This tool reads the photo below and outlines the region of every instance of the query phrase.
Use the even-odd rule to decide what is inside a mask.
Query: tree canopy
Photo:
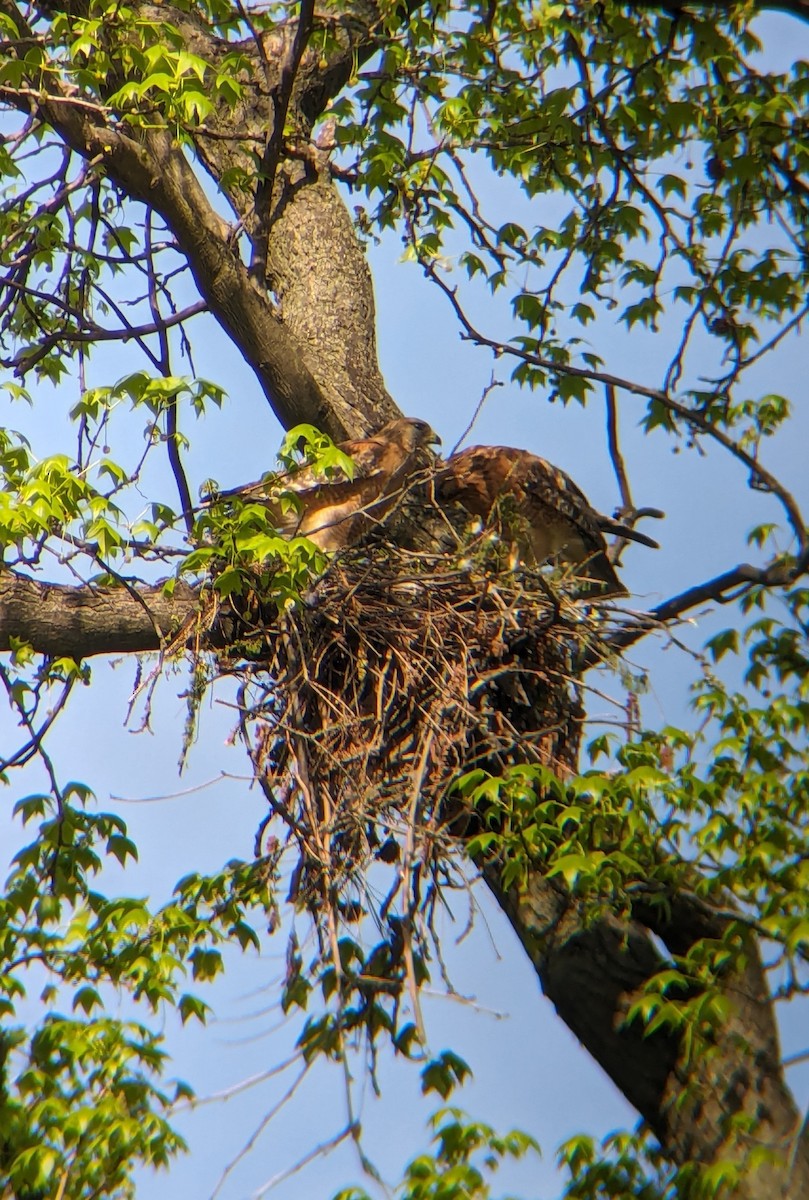
[[[487,886],[560,1016],[640,1116],[637,1129],[596,1144],[584,1131],[560,1150],[562,1194],[572,1197],[801,1197],[809,1194],[809,1133],[783,1072],[778,1011],[803,1002],[809,929],[807,794],[809,539],[801,494],[783,454],[806,430],[791,381],[809,296],[807,4],[440,3],[44,0],[0,0],[0,357],[5,405],[0,441],[0,672],[9,718],[0,772],[14,807],[15,846],[0,910],[0,1195],[21,1200],[131,1196],[140,1167],[167,1167],[183,1147],[174,1116],[194,1095],[172,1079],[161,1019],[206,1022],[206,988],[244,952],[284,943],[283,1011],[301,1016],[293,1063],[305,1072],[331,1062],[346,1074],[345,1121],[332,1142],[355,1141],[368,1194],[385,1194],[355,1106],[358,1078],[378,1084],[380,1059],[410,1060],[437,1101],[431,1148],[406,1166],[396,1194],[406,1198],[487,1196],[499,1162],[530,1154],[542,1130],[500,1132],[453,1106],[470,1068],[453,1046],[433,1046],[420,994],[445,976],[438,913]],[[240,457],[256,453],[256,407],[222,375],[209,348],[227,338],[285,432],[275,486],[294,510],[283,476],[304,461],[326,484],[353,469],[335,442],[372,433],[401,412],[380,368],[370,256],[396,239],[427,293],[441,298],[468,353],[486,353],[490,382],[475,396],[456,397],[467,438],[502,387],[589,420],[587,447],[601,443],[625,523],[659,518],[648,467],[666,453],[668,521],[688,526],[684,554],[668,553],[669,594],[646,604],[652,567],[632,564],[630,602],[600,603],[564,568],[514,565],[495,534],[437,502],[427,459],[372,534],[337,557],[277,529],[265,504],[218,500],[222,457],[201,439],[199,418],[214,412]],[[178,885],[167,904],[107,886],[109,863],[131,864],[138,853],[119,806],[98,803],[89,782],[65,780],[51,740],[107,656],[140,656],[130,720],[145,727],[181,664],[188,719],[176,731],[177,752],[191,756],[200,707],[214,688],[226,694],[264,810],[251,857],[207,871],[178,845]],[[632,649],[654,637],[689,665],[693,712],[681,725],[658,728]],[[694,482],[702,455],[730,482],[706,547]],[[761,10],[785,10],[797,52],[772,52]],[[589,719],[605,679],[625,696],[612,723]],[[401,328],[401,353],[419,374],[426,354]],[[709,637],[687,624],[713,605]],[[668,669],[658,654],[650,686],[665,689]]]

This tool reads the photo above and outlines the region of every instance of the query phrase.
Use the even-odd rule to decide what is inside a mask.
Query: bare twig
[[[270,212],[275,179],[284,143],[286,119],[299,66],[312,30],[314,15],[314,0],[300,0],[300,9],[295,33],[280,71],[278,82],[272,92],[274,119],[261,160],[260,175],[255,192],[256,227],[253,236],[253,249],[250,267],[251,276],[263,287],[266,279],[270,225]]]
[[[176,393],[169,397],[166,409],[166,440],[168,459],[179,492],[180,508],[188,533],[193,527],[194,519],[192,514],[193,502],[180,454],[178,419],[178,403]],[[165,377],[171,376],[170,348],[166,324],[160,309],[157,277],[154,266],[152,232],[153,215],[150,209],[146,224],[146,239],[149,305],[158,336],[160,369]]]
[[[55,702],[49,706],[46,718],[36,730],[28,725],[31,736],[21,747],[8,758],[0,761],[0,775],[13,767],[23,765],[40,752],[45,737],[59,715],[65,707],[73,686],[72,679],[64,687],[61,693]],[[13,702],[13,692],[8,677],[3,673],[3,681],[9,693],[9,699]],[[22,711],[17,703],[18,710]]]
[[[614,384],[607,384],[605,388],[607,419],[607,435],[608,449],[615,473],[621,498],[620,516],[624,519],[629,519],[635,510],[631,494],[631,490],[624,460],[620,448],[618,436],[618,423],[616,393]]]
[[[210,1200],[214,1200],[218,1196],[228,1177],[235,1168],[250,1152],[260,1136],[277,1114],[292,1098],[297,1089],[309,1071],[310,1064],[305,1064],[283,1096],[267,1111],[260,1122],[239,1152],[230,1162],[223,1171],[211,1195]]]
[[[275,1187],[301,1170],[314,1160],[329,1153],[349,1137],[355,1136],[355,1127],[349,1124],[342,1131],[330,1138],[320,1143],[300,1159],[296,1164],[278,1173],[266,1182],[252,1194],[251,1200],[259,1200]]]
[[[802,554],[807,545],[807,532],[800,508],[791,493],[755,458],[701,411],[691,408],[659,389],[649,387],[610,373],[559,362],[488,337],[473,326],[457,298],[457,290],[443,280],[433,262],[421,260],[425,272],[446,295],[463,329],[465,337],[479,345],[490,348],[497,356],[508,355],[557,375],[568,375],[583,378],[645,397],[657,402],[688,425],[716,441],[749,469],[751,477],[760,489],[770,492],[779,500],[797,540],[799,553]]]
[[[472,416],[456,442],[453,446],[450,454],[454,455],[466,439],[473,428],[489,396],[494,389],[503,386],[502,381],[496,380],[493,373],[487,386],[483,390],[474,410]]]
[[[771,587],[787,586],[809,570],[809,550],[805,552],[791,567],[780,560],[767,567],[756,567],[750,564],[740,564],[709,580],[688,589],[657,606],[646,615],[609,636],[605,643],[612,649],[624,649],[634,644],[652,630],[661,629],[691,609],[711,600],[724,604],[735,598],[731,593],[737,594],[754,586]],[[598,654],[591,660],[598,661]]]

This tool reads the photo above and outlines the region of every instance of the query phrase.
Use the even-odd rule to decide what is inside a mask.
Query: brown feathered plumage
[[[494,525],[505,539],[511,543],[520,559],[538,565],[553,559],[575,566],[575,575],[588,580],[601,596],[624,595],[626,591],[607,555],[604,534],[609,533],[656,548],[658,543],[634,530],[596,512],[576,484],[562,471],[545,460],[526,451],[508,447],[476,446],[454,455],[438,471],[436,489],[438,499],[457,501],[470,513]]]
[[[340,470],[327,477],[308,466],[283,474],[268,475],[265,479],[219,494],[215,500],[234,498],[259,502],[268,508],[277,527],[286,536],[306,536],[325,551],[336,551],[356,543],[375,521],[379,521],[389,510],[406,479],[418,467],[421,449],[440,442],[428,423],[417,419],[401,418],[388,423],[370,438],[347,440],[338,446],[354,463],[353,479]],[[296,498],[296,506],[283,502],[290,494]]]

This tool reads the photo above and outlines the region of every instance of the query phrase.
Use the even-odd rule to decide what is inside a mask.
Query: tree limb
[[[663,628],[686,612],[708,601],[728,602],[731,598],[726,594],[740,588],[745,589],[753,586],[780,587],[788,586],[809,570],[809,552],[805,552],[792,566],[779,561],[760,568],[747,563],[740,564],[709,580],[691,587],[657,606],[646,615],[618,630],[605,641],[611,649],[622,650],[634,644],[653,630]],[[601,655],[595,655],[587,661],[591,665],[600,659]]]
[[[0,573],[0,650],[10,650],[13,638],[28,643],[38,652],[54,657],[71,657],[77,660],[99,655],[136,653],[159,650],[197,610],[199,602],[198,590],[181,583],[176,584],[172,596],[165,595],[161,585],[136,589],[88,586],[81,588],[62,584],[44,583],[8,571]]]
[[[253,252],[250,268],[252,277],[263,287],[266,279],[268,247],[271,225],[271,200],[285,136],[285,126],[297,74],[312,28],[314,13],[314,0],[301,0],[299,16],[290,45],[281,63],[278,80],[271,92],[274,112],[274,117],[262,158],[261,169],[254,193],[255,225],[253,236]]]
[[[573,898],[561,884],[534,871],[524,888],[502,889],[499,865],[483,867],[485,877],[537,971],[544,991],[568,1026],[652,1128],[675,1164],[726,1162],[745,1167],[749,1155],[764,1144],[774,1152],[743,1173],[733,1192],[735,1200],[801,1200],[809,1194],[809,1157],[805,1138],[800,1138],[801,1114],[783,1079],[771,997],[754,939],[748,935],[733,964],[718,982],[732,1005],[727,1019],[713,1032],[711,1052],[689,1062],[686,1046],[673,1031],[662,1028],[649,1035],[641,1023],[626,1023],[627,1012],[650,978],[664,967],[665,961],[646,930],[651,929],[674,954],[685,954],[699,938],[722,938],[729,923],[690,903],[686,894],[674,894],[667,905],[636,907],[637,919],[620,919],[608,913],[595,920],[585,900]]]
[[[210,204],[193,169],[167,130],[154,128],[127,132],[100,122],[93,113],[71,103],[56,76],[42,72],[38,112],[71,149],[85,159],[101,161],[107,174],[130,196],[159,211],[187,258],[196,283],[211,311],[256,374],[281,423],[287,428],[305,420],[340,438],[346,429],[334,419],[314,378],[304,365],[296,340],[272,310],[267,297],[258,290],[228,242],[228,228]],[[1,0],[0,10],[8,14],[24,37],[33,35],[11,0]],[[18,99],[18,106],[30,107],[30,99]]]
[[[734,7],[732,0],[720,0],[716,3],[709,3],[705,0],[634,0],[634,8],[655,8],[669,13],[675,16],[686,14],[694,10],[705,10],[730,9]],[[809,21],[809,0],[756,0],[755,9],[786,12],[804,21]],[[714,10],[710,15],[716,15]]]
[[[800,509],[792,494],[754,457],[735,441],[717,424],[709,420],[703,412],[687,406],[660,389],[642,385],[610,373],[559,362],[488,337],[477,330],[470,321],[457,298],[456,290],[442,279],[433,262],[421,260],[425,273],[447,297],[464,331],[464,336],[478,345],[492,349],[496,355],[508,355],[554,374],[580,377],[652,399],[681,419],[685,424],[716,441],[749,469],[751,479],[761,490],[769,492],[777,498],[795,535],[800,553],[808,546],[807,529]]]

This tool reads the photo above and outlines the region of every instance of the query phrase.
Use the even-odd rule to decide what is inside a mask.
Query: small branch
[[[431,730],[424,739],[418,765],[413,777],[407,824],[406,843],[402,859],[402,876],[406,879],[410,877],[414,868],[416,853],[416,836],[419,804],[435,737],[435,731]],[[403,954],[406,964],[407,982],[417,1033],[422,1046],[426,1046],[427,1040],[420,1000],[412,947],[413,925],[413,910],[408,906],[403,924]]]
[[[257,1086],[282,1073],[302,1059],[302,1051],[298,1050],[292,1055],[274,1066],[249,1077],[221,1090],[202,1097],[195,1097],[174,1103],[170,1110],[172,1115],[185,1111],[194,1111],[207,1104],[226,1102],[238,1095]],[[189,789],[190,792],[196,789]]]
[[[215,1200],[233,1170],[250,1152],[260,1136],[277,1114],[292,1098],[309,1071],[311,1064],[305,1064],[283,1096],[264,1115],[262,1119],[242,1148],[226,1167],[220,1176],[211,1195],[209,1200]]]
[[[301,0],[299,17],[293,40],[281,68],[279,80],[273,91],[274,120],[261,161],[260,175],[255,192],[256,229],[253,238],[253,250],[250,267],[250,274],[262,288],[266,281],[270,225],[270,209],[276,174],[285,138],[285,125],[297,72],[312,29],[314,14],[314,0]]]
[[[609,649],[622,650],[634,644],[652,630],[662,628],[669,622],[701,604],[712,600],[724,604],[733,599],[728,593],[738,589],[746,590],[753,586],[772,587],[786,587],[809,570],[809,551],[805,551],[791,568],[779,561],[763,568],[758,568],[750,564],[741,564],[703,583],[694,586],[657,606],[639,620],[609,636],[605,641]],[[592,665],[603,658],[602,654],[592,653],[588,656],[587,665]]]
[[[349,1137],[356,1137],[356,1127],[349,1125],[336,1135],[320,1143],[301,1158],[292,1166],[283,1170],[268,1180],[257,1190],[251,1196],[251,1200],[259,1200],[276,1186],[301,1170],[314,1160],[329,1153]]]
[[[634,6],[638,8],[650,8],[665,12],[672,16],[688,18],[690,9],[728,10],[733,7],[729,0],[710,3],[705,0],[634,0]],[[784,11],[804,21],[809,21],[809,0],[757,0],[755,8],[762,10]]]
[[[452,448],[450,454],[454,455],[469,435],[477,420],[489,395],[497,388],[503,386],[502,382],[495,379],[493,373],[490,381],[484,389],[477,403],[471,418],[458,439]]]
[[[198,301],[179,312],[165,318],[158,324],[148,324],[137,326],[126,324],[119,330],[102,329],[82,318],[83,329],[64,329],[45,335],[39,343],[35,355],[24,350],[9,360],[0,360],[7,369],[15,371],[28,371],[56,345],[66,343],[83,345],[106,341],[116,341],[127,342],[133,340],[141,342],[143,338],[182,323],[194,316],[207,311],[208,305],[203,301]],[[17,287],[26,294],[36,298],[39,294],[9,280],[2,280],[5,287]],[[47,297],[52,304],[55,298]],[[77,318],[80,314],[70,313]]]
[[[662,885],[654,885],[641,881],[630,885],[627,890],[631,898],[637,896],[650,898],[640,902],[644,907],[638,910],[640,919],[666,942],[665,925],[671,923],[681,930],[698,924],[700,936],[712,938],[720,936],[723,928],[730,924],[740,924],[754,932],[763,940],[784,944],[785,936],[780,937],[754,916],[728,904],[720,906],[707,901],[693,891],[679,886],[673,893]],[[658,911],[666,916],[662,925],[654,919],[651,911],[647,906],[654,903],[655,897],[660,903]],[[806,951],[798,948],[797,956],[806,961],[808,956]],[[689,908],[693,910],[689,920],[684,919]]]
[[[448,299],[463,329],[465,337],[478,345],[490,348],[497,356],[508,355],[552,373],[583,378],[651,399],[659,403],[687,424],[716,441],[747,467],[759,488],[772,494],[779,500],[798,542],[798,552],[802,556],[807,547],[807,533],[801,512],[792,494],[750,454],[739,445],[723,430],[709,420],[703,412],[691,408],[676,400],[660,389],[648,387],[606,372],[565,364],[525,351],[483,335],[472,325],[457,298],[457,290],[445,282],[438,273],[434,264],[421,258],[421,263],[426,275],[438,286]]]
[[[782,1065],[785,1068],[798,1065],[809,1060],[809,1051],[803,1051],[783,1058]]]
[[[178,420],[178,403],[176,394],[169,398],[166,413],[167,452],[170,465],[178,490],[182,515],[188,532],[192,530],[194,519],[192,514],[193,502],[180,455]],[[146,224],[146,240],[149,306],[157,331],[160,349],[160,367],[165,377],[171,376],[170,348],[166,325],[163,320],[159,303],[157,278],[153,255],[152,226],[153,214],[150,209]]]
[[[250,14],[245,8],[242,0],[235,0],[235,6],[240,18],[248,30],[257,51],[258,58],[261,64],[267,86],[271,87],[271,67],[260,31],[252,19]]]
[[[640,518],[649,516],[659,518],[665,516],[661,510],[647,506],[639,509],[634,506],[628,475],[619,444],[618,428],[617,400],[614,386],[606,385],[607,433],[608,449],[615,473],[621,497],[621,504],[614,514],[623,524],[633,528]],[[620,536],[615,538],[606,552],[610,562],[617,564],[628,539]]]
[[[81,110],[105,118],[113,114],[114,110],[102,104],[88,101],[77,96],[67,94],[49,93],[48,102]],[[27,98],[38,105],[42,99],[42,92],[33,88],[17,86],[13,87],[0,85],[0,98],[17,107],[17,99],[21,97]],[[15,47],[21,45],[22,41],[15,41]]]
[[[0,761],[0,776],[13,767],[24,765],[33,757],[40,752],[46,735],[65,706],[73,686],[73,680],[69,680],[54,704],[50,707],[46,718],[37,730],[33,730],[33,723],[27,726],[31,734],[27,742],[7,759]],[[0,669],[4,684],[8,678],[4,670]]]
[[[32,717],[18,697],[12,678],[4,666],[0,663],[0,678],[6,690],[10,704],[19,714],[20,722],[25,728],[48,777],[51,787],[51,793],[56,803],[58,814],[58,836],[51,855],[50,878],[52,890],[56,890],[56,872],[60,853],[63,846],[63,818],[66,806],[63,794],[58,782],[53,762],[44,745],[44,729],[41,734],[35,729]],[[71,680],[62,699],[63,705],[73,685]]]
[[[618,423],[616,393],[614,385],[607,384],[605,390],[607,418],[607,433],[608,449],[615,473],[621,497],[621,505],[620,514],[622,518],[629,518],[635,511],[628,476],[618,440]]]

